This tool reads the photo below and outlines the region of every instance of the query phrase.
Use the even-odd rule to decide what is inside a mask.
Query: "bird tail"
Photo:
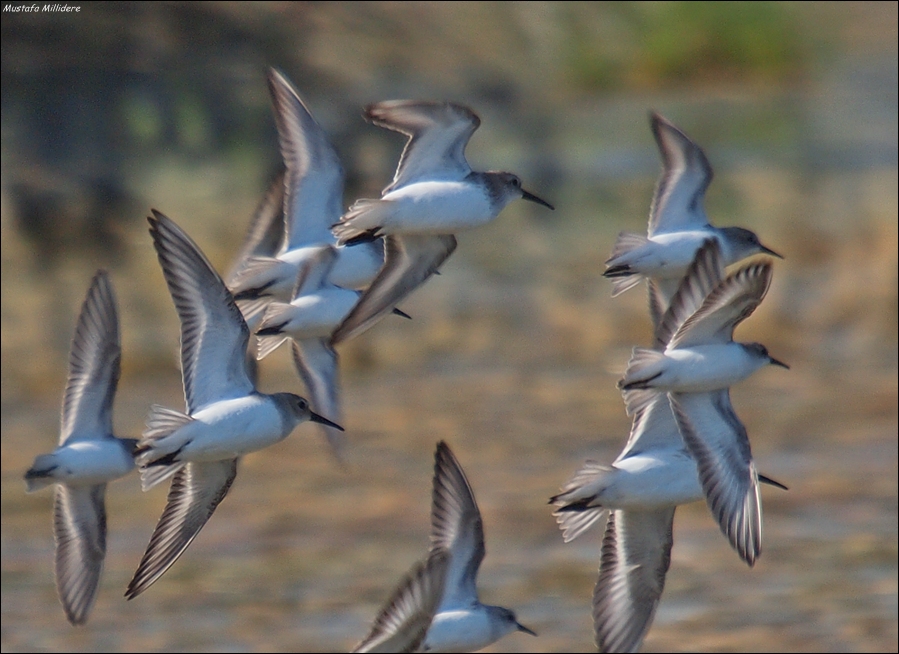
[[[610,257],[605,261],[607,268],[602,275],[612,280],[613,289],[612,296],[617,296],[640,283],[641,275],[632,269],[626,255],[648,243],[648,237],[629,232],[622,232],[618,236]]]
[[[570,542],[579,536],[607,513],[607,509],[596,503],[597,497],[605,486],[603,478],[613,470],[610,466],[589,460],[565,483],[560,493],[550,498],[549,503],[557,507],[553,514],[563,534],[563,542]]]
[[[194,420],[191,417],[178,411],[157,405],[153,405],[148,416],[145,430],[135,452],[135,460],[140,467],[142,489],[146,491],[163,481],[183,467],[184,462],[175,460],[187,442],[166,444],[165,440],[186,424]]]
[[[52,475],[53,470],[58,466],[55,455],[51,454],[43,454],[36,457],[32,466],[25,474],[26,490],[29,493],[42,489],[54,483],[54,479]]]
[[[254,256],[248,258],[237,270],[230,281],[229,288],[236,300],[251,300],[270,295],[267,290],[274,282],[278,275],[278,268],[286,264],[275,258]]]
[[[649,383],[661,375],[661,363],[665,357],[664,353],[658,350],[647,348],[635,347],[623,378],[619,382],[619,388],[624,391],[651,388]]]
[[[373,240],[379,236],[379,232],[383,224],[385,215],[389,210],[390,201],[374,199],[358,199],[349,209],[339,222],[332,226],[332,232],[338,240],[338,245],[353,244]]]

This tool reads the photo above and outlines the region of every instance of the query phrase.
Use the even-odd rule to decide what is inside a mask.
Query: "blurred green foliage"
[[[700,82],[780,82],[798,77],[806,70],[807,60],[799,16],[793,7],[783,2],[612,2],[586,8],[577,3],[568,3],[567,16],[566,64],[570,83],[587,91],[662,88]]]

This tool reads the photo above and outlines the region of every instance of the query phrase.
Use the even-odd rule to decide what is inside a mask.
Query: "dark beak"
[[[331,427],[335,428],[342,432],[345,431],[344,428],[328,419],[314,412],[310,412],[310,421],[325,425]]]
[[[525,626],[521,624],[516,622],[517,626],[517,630],[528,634],[533,636],[537,636],[537,633]]]
[[[789,370],[790,369],[789,365],[786,364],[774,358],[769,356],[769,358],[770,364],[782,367]]]
[[[782,259],[784,259],[784,257],[776,252],[768,248],[763,245],[761,245],[762,251],[762,253]]]
[[[550,209],[550,210],[554,210],[554,208],[551,204],[527,191],[522,188],[522,199],[530,201],[542,205]]]
[[[769,485],[774,486],[783,490],[789,490],[787,486],[777,481],[759,473],[758,478],[759,482],[765,483]]]

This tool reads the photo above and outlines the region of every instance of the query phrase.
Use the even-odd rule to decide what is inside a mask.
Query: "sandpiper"
[[[650,626],[664,586],[673,541],[672,530],[675,508],[679,505],[702,500],[706,496],[699,480],[696,463],[680,434],[665,394],[636,389],[629,394],[652,394],[634,417],[628,441],[618,458],[609,466],[590,460],[564,485],[561,492],[549,499],[566,542],[572,541],[608,512],[601,550],[599,575],[594,589],[593,608],[595,641],[600,652],[637,651]],[[782,484],[760,475],[758,480],[786,489]]]
[[[344,171],[336,152],[326,134],[314,118],[287,77],[281,71],[270,69],[268,79],[281,152],[285,165],[283,218],[285,222],[284,241],[279,252],[270,256],[249,256],[232,278],[229,286],[249,321],[272,299],[289,303],[299,267],[302,262],[315,255],[320,245],[337,245],[329,228],[343,213]],[[331,283],[348,289],[360,289],[368,286],[383,264],[384,254],[383,245],[379,240],[358,248],[338,248],[338,256],[329,276]]]
[[[761,253],[783,258],[779,254],[763,245],[752,231],[738,227],[717,228],[710,224],[703,206],[704,196],[714,174],[703,149],[659,113],[651,113],[651,127],[662,158],[663,168],[652,202],[647,236],[625,232],[620,234],[607,261],[604,276],[613,279],[613,297],[631,288],[647,277],[655,279],[667,307],[700,246],[709,238],[718,241],[726,267],[753,254]]]
[[[477,574],[485,553],[483,522],[470,485],[459,463],[446,443],[441,440],[436,449],[432,499],[431,528],[431,550],[447,550],[451,556],[445,580],[443,596],[426,635],[422,650],[430,652],[476,651],[515,631],[520,631],[536,636],[535,632],[519,623],[513,611],[503,607],[481,604],[477,590]]]
[[[428,558],[414,567],[401,582],[379,615],[369,635],[353,651],[473,652],[488,646],[514,630],[537,636],[533,631],[519,623],[513,611],[503,607],[482,604],[478,598],[477,573],[485,555],[483,523],[469,483],[459,463],[446,443],[441,440],[436,449],[432,497],[430,545]]]
[[[160,578],[188,547],[228,492],[235,477],[240,456],[284,440],[301,422],[309,420],[342,429],[339,425],[311,411],[306,400],[292,393],[265,394],[258,392],[248,374],[245,355],[249,336],[247,325],[224,282],[194,242],[170,219],[155,210],[148,220],[162,270],[180,318],[182,374],[186,406],[185,413],[155,405],[151,408],[146,427],[137,449],[136,460],[140,468],[143,490],[147,490],[174,474],[166,506],[125,595],[132,600]]]
[[[56,579],[58,594],[69,622],[74,625],[84,625],[95,602],[106,551],[106,524],[105,493],[107,483],[125,475],[135,467],[133,455],[138,440],[116,438],[113,434],[112,407],[120,374],[121,353],[117,312],[109,275],[101,269],[94,277],[81,309],[70,352],[68,378],[63,401],[59,445],[54,452],[38,456],[25,475],[28,493],[56,483],[54,522],[56,546]]]
[[[710,239],[701,248],[656,331],[657,349],[636,348],[624,377],[620,382],[629,414],[638,411],[658,393],[666,393],[685,444],[696,461],[700,480],[708,505],[735,549],[751,567],[761,553],[761,499],[758,486],[759,478],[753,461],[746,431],[731,406],[729,387],[767,364],[789,367],[771,356],[765,347],[757,343],[744,344],[732,341],[734,328],[752,313],[767,292],[771,278],[771,262],[749,264],[715,284],[724,270],[718,242]]]
[[[707,287],[722,272],[720,248],[717,241],[709,238],[700,249],[688,275],[684,279],[656,331],[657,349],[636,347],[619,386],[622,390],[653,389],[665,392],[707,392],[725,388],[746,378],[763,366],[770,364],[788,368],[786,364],[772,357],[764,346],[758,343],[741,343],[733,341],[733,329],[754,311],[768,290],[772,274],[771,261],[749,264],[717,283],[706,296],[694,289]],[[639,407],[632,400],[628,405],[629,413]]]
[[[289,304],[275,301],[269,303],[257,330],[258,346],[257,356],[261,360],[287,340],[292,340],[294,363],[310,394],[313,410],[339,423],[341,417],[338,383],[338,356],[331,344],[331,336],[359,299],[359,292],[338,287],[329,281],[329,275],[337,258],[336,247],[329,245],[320,245],[313,256],[300,263],[293,298]],[[341,460],[345,441],[342,432],[323,424],[322,429],[336,457]]]
[[[525,190],[517,176],[506,172],[474,172],[465,158],[464,151],[471,136],[481,123],[479,117],[468,107],[448,102],[393,100],[367,106],[363,116],[374,124],[406,135],[408,139],[392,182],[383,190],[381,199],[358,199],[332,229],[340,244],[364,243],[385,236],[385,262],[382,269],[333,338],[336,343],[362,332],[376,322],[401,300],[436,271],[456,248],[455,232],[489,223],[512,200],[521,198],[552,208],[550,204]]]

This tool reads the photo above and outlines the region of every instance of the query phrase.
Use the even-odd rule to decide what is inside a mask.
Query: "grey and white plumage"
[[[681,435],[665,394],[648,391],[630,391],[629,394],[646,394],[650,396],[635,414],[630,435],[623,451],[610,466],[589,460],[550,500],[565,542],[571,542],[608,513],[601,549],[599,573],[593,595],[594,636],[597,647],[602,652],[637,651],[651,625],[662,592],[671,557],[673,520],[676,506],[704,499],[705,493],[700,482],[696,463]],[[782,484],[760,475],[761,481],[783,488]]]
[[[312,115],[287,77],[280,71],[271,68],[267,76],[282,157],[285,165],[283,200],[284,239],[279,252],[268,255],[249,256],[230,281],[229,286],[250,321],[263,309],[267,299],[289,302],[299,266],[315,254],[320,245],[338,245],[330,227],[343,213],[344,171],[338,156],[325,132]],[[357,248],[338,247],[338,255],[328,278],[334,285],[349,289],[360,289],[368,286],[381,267],[384,258],[383,245],[379,240]]]
[[[106,483],[125,475],[135,467],[133,455],[137,439],[118,439],[113,435],[112,409],[120,372],[121,352],[117,311],[109,275],[101,269],[94,277],[81,309],[70,352],[68,377],[62,408],[59,447],[52,453],[38,456],[25,475],[28,493],[55,483],[54,531],[56,543],[55,571],[58,594],[69,622],[77,626],[85,623],[96,600],[106,551],[107,526],[105,504]]]
[[[357,652],[416,652],[421,646],[442,597],[450,555],[448,551],[438,548],[431,551],[423,561],[419,561],[403,578],[377,616],[370,632],[352,651]]]
[[[284,171],[282,170],[273,179],[254,211],[242,245],[232,260],[231,266],[224,278],[226,286],[230,289],[238,285],[241,275],[248,275],[247,267],[252,267],[252,261],[261,261],[273,258],[282,249],[285,229],[283,215],[284,193]],[[262,318],[262,311],[271,298],[262,297],[237,303],[252,333]],[[248,373],[254,384],[258,381],[257,351],[255,338],[251,335],[248,347],[247,358]]]
[[[589,461],[564,485],[561,492],[549,499],[566,543],[573,540],[608,513],[601,550],[599,573],[593,595],[594,636],[599,652],[624,652],[637,650],[650,627],[663,590],[673,541],[672,532],[675,507],[703,499],[695,462],[685,446],[664,395],[656,394],[635,414],[627,445],[611,466]]]
[[[762,502],[759,484],[761,480],[754,462],[746,429],[734,412],[729,395],[729,388],[706,393],[669,393],[668,398],[681,435],[696,460],[701,483],[707,503],[722,530],[740,556],[751,568],[762,552]]]
[[[767,364],[789,367],[771,356],[765,347],[757,343],[738,343],[733,341],[734,328],[752,313],[766,294],[771,278],[771,262],[749,264],[716,283],[723,273],[722,259],[717,241],[709,240],[699,251],[687,277],[682,282],[656,332],[657,349],[636,348],[620,383],[629,413],[637,412],[658,393],[667,393],[681,434],[698,467],[700,482],[709,507],[740,556],[751,566],[761,553],[761,504],[758,473],[752,460],[748,437],[730,402],[729,388]]]
[[[376,322],[438,269],[456,247],[455,232],[489,223],[512,200],[522,198],[552,208],[548,203],[522,188],[520,178],[508,172],[474,172],[463,155],[468,141],[480,124],[478,116],[469,108],[455,103],[396,100],[368,105],[363,116],[375,125],[404,134],[408,139],[392,182],[383,190],[381,199],[358,199],[332,228],[340,244],[360,244],[381,236],[386,240],[384,266],[334,337],[335,344],[362,332]]]
[[[331,336],[358,301],[359,292],[339,287],[329,281],[329,275],[337,258],[336,247],[322,244],[313,255],[300,264],[292,300],[288,303],[273,301],[267,306],[256,333],[258,341],[258,359],[264,358],[285,341],[291,341],[294,363],[310,394],[313,410],[336,422],[341,422],[338,379],[338,356],[331,344]],[[335,456],[342,461],[345,442],[342,432],[323,424],[322,430]]]
[[[754,254],[780,255],[763,245],[752,231],[737,227],[718,228],[710,224],[703,206],[705,193],[714,175],[703,149],[659,113],[651,113],[651,127],[662,158],[663,169],[653,198],[646,236],[624,232],[619,235],[603,274],[613,281],[613,297],[637,285],[644,278],[654,279],[661,303],[667,307],[697,250],[710,237],[719,243],[725,267]]]
[[[180,557],[214,512],[235,479],[239,457],[283,440],[302,422],[310,420],[341,428],[310,410],[307,400],[291,393],[264,394],[257,391],[249,375],[245,359],[249,331],[241,313],[219,275],[189,236],[167,217],[154,211],[148,222],[158,257],[181,323],[181,347],[182,375],[186,405],[186,413],[153,405],[137,453],[144,491],[174,475],[166,506],[125,595],[130,600],[148,588]]]
[[[720,252],[716,241],[710,240],[698,253],[696,265],[691,268],[691,275],[685,278],[656,331],[655,348],[635,348],[619,386],[622,390],[647,389],[678,392],[705,392],[727,387],[744,379],[763,366],[770,364],[788,368],[786,364],[772,357],[764,346],[758,343],[741,343],[733,341],[733,329],[751,314],[766,294],[771,281],[772,267],[769,261],[747,265],[718,282],[704,298],[694,287],[705,287],[709,281],[698,279],[700,273],[710,280],[722,270]],[[632,401],[628,406],[629,412],[637,408]]]
[[[477,574],[485,553],[483,522],[470,485],[459,463],[446,443],[441,440],[436,449],[432,499],[430,551],[447,550],[451,556],[447,572],[442,599],[426,635],[422,651],[431,652],[476,651],[515,631],[536,635],[533,631],[518,622],[514,612],[507,608],[482,604],[479,599],[477,588]]]

